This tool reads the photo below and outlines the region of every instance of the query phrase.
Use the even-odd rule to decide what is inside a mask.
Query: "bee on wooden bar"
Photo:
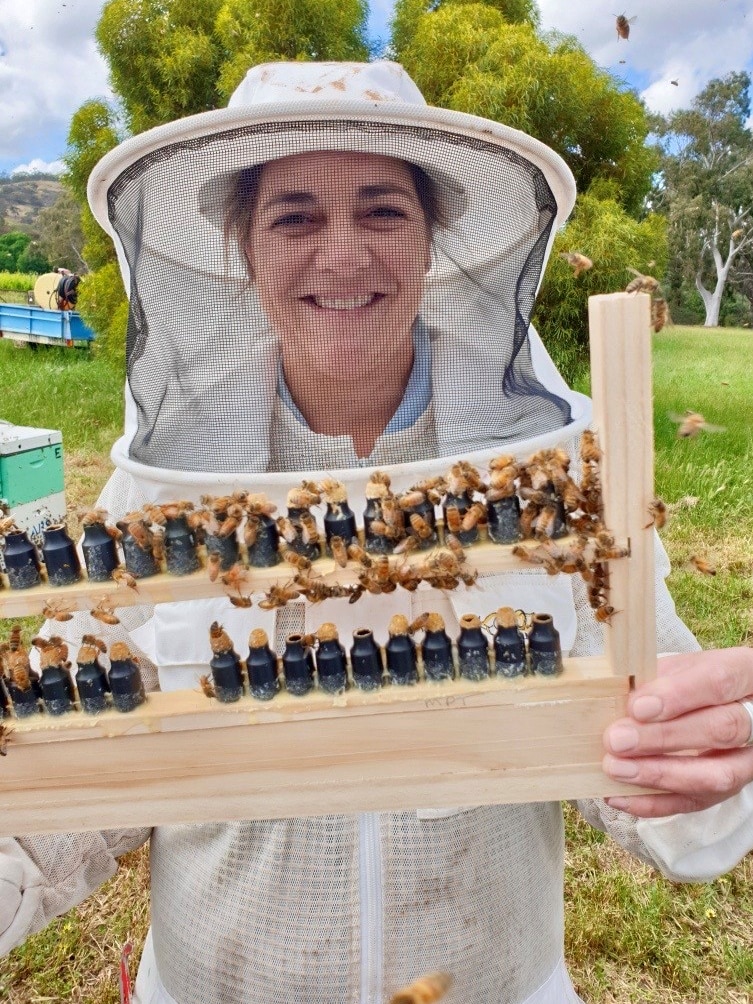
[[[348,561],[348,549],[341,536],[333,535],[329,541],[333,559],[339,567],[346,568]]]
[[[371,567],[373,560],[361,545],[354,542],[352,542],[347,549],[349,557],[366,568]]]
[[[117,541],[121,539],[122,533],[118,528],[107,523],[108,512],[102,508],[96,508],[79,513],[81,524],[85,527],[91,525],[101,525],[112,539]]]
[[[209,580],[211,582],[215,582],[220,574],[222,563],[222,555],[217,552],[210,552],[207,557],[207,562],[206,566]]]
[[[124,569],[120,568],[115,568],[111,575],[112,579],[119,585],[138,591],[138,584],[136,579],[131,573]]]
[[[199,676],[199,683],[202,693],[209,698],[216,698],[216,693],[214,685],[209,675],[204,674]]]
[[[288,547],[284,547],[281,552],[283,559],[284,560],[300,571],[308,571],[312,565],[311,560]]]
[[[661,529],[665,526],[667,521],[668,509],[666,503],[660,498],[657,497],[653,499],[648,508],[648,512],[652,520],[643,529],[653,526],[657,529]]]
[[[669,308],[666,300],[662,297],[657,296],[652,299],[651,308],[651,324],[655,333],[661,331],[670,321]]]

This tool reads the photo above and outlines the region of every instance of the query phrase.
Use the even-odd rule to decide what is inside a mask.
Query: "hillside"
[[[62,185],[58,180],[50,176],[26,176],[10,178],[0,176],[0,233],[15,230],[27,231],[31,229],[40,211],[54,203],[62,191]]]

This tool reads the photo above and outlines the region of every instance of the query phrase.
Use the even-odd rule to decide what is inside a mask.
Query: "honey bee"
[[[8,743],[12,740],[13,730],[0,722],[0,756],[6,756]]]
[[[106,522],[108,514],[106,510],[101,508],[96,508],[79,513],[81,524],[85,526],[93,525],[97,524],[102,526],[112,539],[118,540],[122,537],[122,533],[117,527],[110,525]]]
[[[585,463],[598,463],[602,456],[602,452],[598,445],[596,438],[596,434],[591,430],[584,430],[581,437],[580,452],[580,458]]]
[[[110,648],[110,661],[129,661],[138,664],[139,660],[131,651],[127,644],[122,641],[117,641],[112,644]]]
[[[221,654],[227,652],[232,651],[233,647],[232,641],[227,633],[217,621],[213,621],[210,627],[210,646],[213,654]]]
[[[519,523],[520,531],[523,538],[527,539],[532,537],[534,530],[533,528],[540,511],[538,506],[534,503],[530,503],[522,510]]]
[[[677,87],[679,86],[679,81],[676,79],[672,79],[671,81],[670,79],[670,84]]]
[[[371,567],[372,563],[372,559],[370,556],[360,544],[353,542],[347,547],[348,555],[352,560],[356,561],[364,567],[367,568]]]
[[[445,509],[445,516],[447,527],[450,533],[456,534],[462,532],[462,516],[458,507],[454,506],[447,506]]]
[[[408,627],[408,631],[411,635],[421,631],[425,631],[430,621],[431,613],[425,611],[412,621]]]
[[[249,515],[244,526],[243,533],[244,542],[248,548],[253,548],[257,540],[260,526],[260,521],[257,515]]]
[[[414,592],[421,583],[422,577],[419,570],[409,563],[405,562],[399,564],[393,569],[392,578],[394,583],[404,589],[410,592]]]
[[[403,533],[403,528],[398,526],[390,526],[385,520],[376,519],[371,522],[370,528],[372,532],[380,536],[384,536],[389,540],[399,540]]]
[[[301,538],[303,543],[307,545],[319,543],[320,538],[320,534],[316,525],[315,519],[311,513],[302,513],[300,518],[301,524]]]
[[[398,503],[403,510],[408,510],[413,509],[425,503],[427,498],[426,494],[416,489],[412,489],[399,497]]]
[[[222,537],[229,537],[238,529],[245,514],[245,510],[243,506],[240,502],[234,502],[225,509],[225,516],[217,530],[217,536]]]
[[[48,601],[44,606],[42,612],[43,616],[48,619],[62,622],[71,620],[73,617],[71,606],[61,601]]]
[[[617,613],[614,607],[605,603],[596,607],[595,612],[595,618],[600,623],[604,623],[611,624],[612,617]]]
[[[230,569],[219,576],[221,583],[230,589],[233,589],[239,593],[245,588],[249,586],[249,576],[248,571],[241,563],[235,563]]]
[[[629,39],[630,31],[630,27],[637,19],[637,15],[629,18],[624,14],[617,15],[615,23],[618,40],[622,39],[627,40]]]
[[[551,536],[554,531],[557,515],[557,509],[556,505],[550,503],[542,507],[536,520],[535,531],[537,537],[547,536]]]
[[[683,416],[679,416],[673,413],[669,413],[669,418],[674,422],[679,423],[679,427],[677,433],[678,438],[696,438],[701,431],[714,432],[714,433],[727,431],[725,427],[714,425],[707,422],[702,414],[694,412],[687,409]]]
[[[660,498],[657,497],[653,499],[648,508],[649,515],[651,516],[651,521],[643,529],[647,528],[653,525],[657,529],[661,529],[666,525],[668,509],[666,503]]]
[[[433,505],[437,505],[441,502],[442,496],[446,493],[447,487],[445,478],[441,476],[437,476],[433,478],[423,480],[410,488],[410,492],[417,491],[422,493]]]
[[[222,562],[222,555],[215,552],[208,553],[206,566],[208,577],[210,582],[215,582],[220,574]]]
[[[696,555],[692,555],[689,560],[691,564],[696,570],[705,575],[714,576],[717,574],[717,569],[706,560]]]
[[[265,595],[263,600],[259,601],[259,608],[266,610],[272,610],[284,606],[290,601],[300,598],[301,592],[292,581],[284,585],[273,584]]]
[[[316,489],[316,486],[309,482],[304,482],[303,487],[289,490],[287,497],[287,504],[288,508],[299,509],[308,509],[312,506],[321,503],[321,497]]]
[[[145,551],[150,550],[152,542],[152,533],[148,526],[143,513],[139,511],[133,511],[128,513],[120,520],[116,524],[120,530],[129,534],[140,548]]]
[[[626,293],[643,292],[654,294],[659,288],[659,282],[654,277],[642,274],[632,267],[628,267],[627,270],[636,277],[628,283],[625,289]]]
[[[106,652],[106,644],[102,639],[90,634],[84,634],[82,637],[82,645],[90,647],[102,654]]]
[[[121,568],[115,568],[111,575],[112,579],[119,585],[138,591],[138,584],[136,578],[129,572],[125,569]]]
[[[98,599],[97,604],[94,609],[90,610],[90,615],[101,622],[110,625],[115,625],[121,622],[114,612],[114,605],[111,599],[107,596],[103,596]]]
[[[286,547],[282,549],[281,553],[284,560],[300,571],[308,571],[311,567],[311,560],[290,548]]]
[[[343,483],[331,478],[327,478],[318,485],[318,491],[324,500],[333,506],[342,506],[347,500],[347,491]]]
[[[199,684],[202,692],[206,697],[211,698],[217,697],[214,685],[209,675],[204,674],[199,676]]]
[[[0,520],[0,536],[5,536],[12,532],[17,532],[19,528],[12,517],[5,517]]]
[[[484,521],[486,517],[486,511],[483,505],[479,502],[474,502],[463,516],[461,522],[461,528],[463,532],[468,532],[476,527],[478,523]]]
[[[253,602],[250,596],[239,595],[237,596],[229,596],[228,599],[233,606],[237,608],[247,609],[253,606]]]
[[[428,523],[424,517],[417,513],[412,513],[409,517],[409,522],[411,527],[420,539],[425,540],[431,538],[434,532],[433,527]]]
[[[249,516],[257,517],[262,515],[270,517],[276,512],[277,506],[269,500],[261,493],[253,493],[247,495],[245,501],[245,507]]]
[[[348,549],[342,537],[333,534],[329,542],[333,558],[339,567],[346,568],[348,561]]]
[[[666,300],[662,297],[653,297],[651,305],[651,324],[655,333],[659,333],[669,322],[669,309]]]
[[[593,261],[586,256],[578,252],[560,252],[559,257],[567,262],[573,269],[573,276],[576,278],[585,271],[589,270],[593,265]]]
[[[405,537],[394,546],[393,551],[395,555],[407,554],[418,550],[420,543],[418,536],[411,534]]]

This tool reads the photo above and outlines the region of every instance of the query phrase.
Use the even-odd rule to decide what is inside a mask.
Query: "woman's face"
[[[412,326],[420,306],[425,275],[430,263],[430,231],[407,164],[386,156],[346,152],[314,152],[272,161],[263,168],[245,251],[263,308],[281,342],[285,367],[304,365],[311,372],[356,379],[389,366],[391,352],[410,343]]]

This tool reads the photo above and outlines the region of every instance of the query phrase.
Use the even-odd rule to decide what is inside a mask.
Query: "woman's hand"
[[[753,698],[753,648],[742,647],[669,656],[659,660],[657,678],[637,688],[628,699],[628,716],[612,724],[605,732],[603,770],[613,779],[662,790],[662,794],[607,798],[609,805],[641,817],[656,817],[705,809],[735,794],[753,779],[753,704],[750,711],[740,701]]]

